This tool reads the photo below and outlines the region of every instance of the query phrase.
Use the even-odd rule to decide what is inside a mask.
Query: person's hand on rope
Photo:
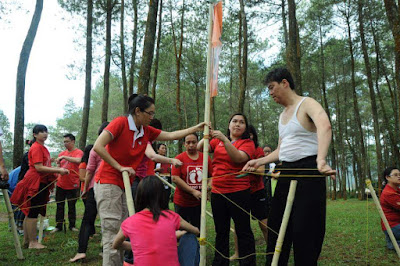
[[[59,173],[61,175],[66,175],[70,173],[69,170],[64,168],[60,168]]]
[[[201,192],[197,190],[193,190],[192,193],[193,196],[198,200],[202,199],[201,198],[202,193]]]
[[[174,167],[178,168],[184,164],[178,159],[173,158],[171,163]]]
[[[119,170],[121,173],[125,171],[127,172],[129,176],[134,176],[136,174],[134,169],[131,167],[123,167],[121,166]]]
[[[242,171],[249,172],[255,172],[261,165],[258,161],[257,159],[253,159],[253,160],[248,161],[244,167],[243,166]]]
[[[59,164],[62,162],[60,161],[64,159],[64,156],[61,156],[57,158],[56,157],[55,161],[58,165]]]
[[[336,170],[334,170],[328,165],[324,159],[317,159],[317,167],[319,172],[324,175],[329,176],[333,179],[335,180]]]

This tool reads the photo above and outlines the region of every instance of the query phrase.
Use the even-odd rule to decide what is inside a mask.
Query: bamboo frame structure
[[[388,234],[392,242],[396,252],[399,258],[400,258],[400,250],[399,245],[398,245],[394,235],[389,224],[381,206],[378,198],[376,195],[375,190],[373,187],[370,179],[366,179],[366,184],[370,191],[373,199],[376,206],[387,231]]]
[[[129,177],[128,172],[124,171],[125,172],[122,172],[126,198],[128,210],[129,216],[131,216],[135,214],[134,204],[131,187],[130,181]]]
[[[200,238],[199,240],[200,246],[200,261],[199,266],[206,266],[206,241],[205,243],[206,235],[206,215],[207,193],[208,166],[209,144],[209,134],[210,112],[210,81],[211,77],[212,49],[211,41],[212,37],[213,19],[213,3],[209,3],[209,14],[208,37],[207,67],[206,78],[205,108],[204,121],[205,121],[204,132],[203,159],[202,193],[201,206]]]
[[[7,211],[8,212],[9,224],[11,225],[11,229],[13,233],[14,245],[16,250],[17,256],[18,259],[23,260],[24,258],[22,251],[16,226],[14,220],[14,214],[9,197],[7,189],[2,189],[2,191],[6,205]]]
[[[43,237],[43,230],[44,222],[44,218],[40,213],[39,215],[39,230],[38,239],[38,243],[42,243]]]
[[[273,254],[272,266],[277,266],[278,264],[279,258],[281,251],[281,250],[285,236],[288,223],[290,216],[295,195],[298,180],[291,180],[290,186],[285,209],[282,221],[279,232],[278,238],[276,243],[274,255]]]

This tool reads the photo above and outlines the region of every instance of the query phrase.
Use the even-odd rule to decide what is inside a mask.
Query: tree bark
[[[159,23],[158,28],[157,38],[156,51],[156,55],[154,65],[154,72],[152,88],[152,96],[155,102],[156,100],[156,91],[157,79],[158,71],[159,57],[160,43],[161,39],[162,21],[162,7],[163,3],[162,0],[160,0],[159,20],[158,23]]]
[[[239,45],[239,86],[240,90],[239,97],[239,101],[238,112],[243,114],[244,108],[247,85],[247,71],[248,51],[248,47],[247,24],[247,20],[244,8],[244,0],[240,0],[240,13],[239,18],[240,22],[239,22],[243,29],[243,52],[242,57],[240,57],[241,51],[241,45]],[[239,25],[239,43],[241,43],[241,28]]]
[[[29,60],[30,54],[40,21],[43,8],[43,0],[37,0],[36,3],[35,9],[30,26],[26,37],[21,50],[19,62],[17,70],[16,91],[15,119],[14,130],[13,164],[14,169],[20,165],[24,150],[24,108],[25,86],[25,81],[26,77],[27,67]]]
[[[129,95],[133,94],[134,74],[136,63],[137,42],[138,17],[137,0],[133,0],[132,3],[134,11],[134,21],[133,38],[131,62],[129,72]]]
[[[300,46],[299,33],[297,21],[296,16],[296,5],[294,0],[288,0],[289,25],[289,36],[287,54],[287,64],[290,71],[293,76],[296,89],[299,95],[302,95],[301,66],[301,53]]]
[[[138,87],[138,94],[148,94],[150,77],[153,58],[155,42],[155,37],[157,22],[158,4],[159,0],[150,0],[149,5],[149,9],[147,19],[145,37],[142,56],[142,60],[139,74]]]
[[[285,6],[286,2],[285,0],[281,0],[281,9],[282,21],[282,25],[284,36],[285,45],[285,49],[287,49],[289,41],[288,42],[288,37],[287,22]]]
[[[83,111],[82,118],[82,129],[79,142],[79,146],[82,151],[85,148],[86,144],[89,121],[90,108],[91,92],[92,67],[92,42],[93,20],[93,0],[87,0],[87,20],[86,43],[86,57],[85,80],[85,91]]]
[[[124,0],[121,0],[120,21],[120,43],[121,63],[122,80],[123,88],[123,100],[124,112],[126,113],[128,110],[128,88],[126,72],[125,54],[124,35],[124,4],[125,6]]]

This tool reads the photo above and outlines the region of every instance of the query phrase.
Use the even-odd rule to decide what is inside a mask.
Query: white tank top
[[[281,161],[292,162],[297,161],[305,157],[317,155],[318,149],[318,144],[317,133],[306,130],[300,123],[297,118],[297,113],[300,106],[307,97],[302,97],[304,98],[300,101],[295,110],[292,117],[286,125],[282,125],[281,115],[279,119],[279,135],[281,139],[281,142],[279,154],[279,160]]]

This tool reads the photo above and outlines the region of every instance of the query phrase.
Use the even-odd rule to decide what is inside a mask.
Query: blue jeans
[[[398,225],[391,228],[391,229],[394,235],[398,245],[400,246],[400,224]],[[393,250],[394,248],[393,244],[386,230],[385,229],[384,233],[386,237],[387,248]]]
[[[181,266],[198,266],[199,264],[200,257],[199,250],[199,244],[194,234],[186,233],[179,239],[178,254],[179,262]]]

